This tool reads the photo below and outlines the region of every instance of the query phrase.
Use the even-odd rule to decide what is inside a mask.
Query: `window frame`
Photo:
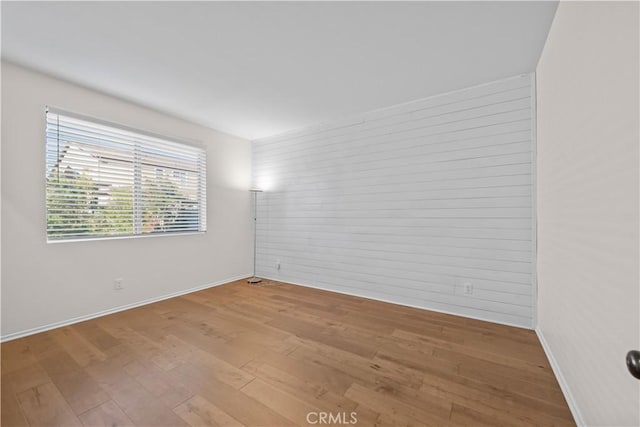
[[[133,239],[155,237],[201,235],[207,232],[208,214],[207,195],[208,152],[205,145],[195,140],[190,141],[180,138],[171,137],[164,135],[83,114],[72,112],[68,110],[46,105],[44,117],[44,185],[45,236],[47,244],[51,244],[105,240]],[[134,233],[130,234],[71,236],[52,238],[49,233],[49,204],[47,200],[49,193],[47,186],[48,156],[47,116],[49,113],[56,114],[102,126],[112,128],[117,131],[121,131],[160,140],[172,144],[182,145],[196,150],[200,150],[203,157],[198,173],[198,180],[202,182],[198,203],[198,216],[205,221],[198,221],[198,230],[147,232],[136,232],[143,223],[135,223],[135,210],[133,227]],[[135,191],[132,195],[132,203],[136,204]],[[135,143],[136,148],[141,144]],[[133,168],[139,167],[134,163]]]

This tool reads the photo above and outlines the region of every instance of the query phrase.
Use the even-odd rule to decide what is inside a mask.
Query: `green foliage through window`
[[[182,144],[174,143],[116,128],[58,114],[47,113],[47,169],[46,186],[47,208],[47,235],[50,240],[90,237],[105,237],[192,231],[204,231],[206,226],[205,173],[205,156],[203,150]]]

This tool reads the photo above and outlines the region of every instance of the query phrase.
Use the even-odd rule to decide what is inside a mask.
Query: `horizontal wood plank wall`
[[[266,191],[258,196],[257,247],[257,272],[259,276],[408,305],[526,327],[532,327],[534,291],[532,284],[533,176],[533,88],[531,75],[524,75],[369,113],[340,123],[327,124],[258,141],[253,144],[253,182]],[[465,283],[472,283],[473,293],[465,294]]]

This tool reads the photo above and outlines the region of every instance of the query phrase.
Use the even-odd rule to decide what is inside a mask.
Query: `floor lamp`
[[[257,277],[256,276],[256,261],[257,225],[257,194],[263,191],[262,190],[256,189],[250,189],[249,192],[253,193],[254,205],[254,220],[253,224],[254,232],[254,238],[253,247],[254,251],[253,264],[253,276],[247,280],[249,284],[255,284],[259,283],[263,280]]]

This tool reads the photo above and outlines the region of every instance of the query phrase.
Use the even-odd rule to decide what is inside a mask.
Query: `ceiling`
[[[2,58],[213,128],[251,140],[506,77],[534,71],[558,2],[10,2],[2,1]]]

